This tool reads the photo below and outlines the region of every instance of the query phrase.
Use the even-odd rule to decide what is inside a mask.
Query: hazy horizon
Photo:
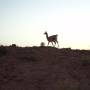
[[[47,31],[49,35],[58,34],[59,48],[65,48],[69,47],[77,49],[90,49],[90,40],[89,42],[90,36],[90,1],[88,0],[48,0],[0,0],[0,40],[0,45],[10,45],[14,43],[20,46],[39,46],[41,42],[44,42],[46,46],[47,44],[46,36],[44,34],[45,31]]]

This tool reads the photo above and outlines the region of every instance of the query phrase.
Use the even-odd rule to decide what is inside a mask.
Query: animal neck
[[[48,33],[46,33],[46,37],[48,40]]]

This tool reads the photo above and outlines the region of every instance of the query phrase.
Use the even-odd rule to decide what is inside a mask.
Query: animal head
[[[44,34],[47,34],[46,30]]]

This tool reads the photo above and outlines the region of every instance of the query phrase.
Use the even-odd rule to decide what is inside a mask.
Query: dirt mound
[[[3,47],[0,52],[0,90],[90,90],[90,51],[88,50],[73,50],[69,48],[63,49],[59,49],[51,47],[27,47],[23,48],[19,47]]]

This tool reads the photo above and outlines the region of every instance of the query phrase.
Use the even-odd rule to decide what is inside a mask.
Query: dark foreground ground
[[[17,47],[0,47],[0,90],[90,90],[90,51],[88,50],[72,50],[68,48],[66,49],[60,49],[49,47],[29,47],[25,48]]]

